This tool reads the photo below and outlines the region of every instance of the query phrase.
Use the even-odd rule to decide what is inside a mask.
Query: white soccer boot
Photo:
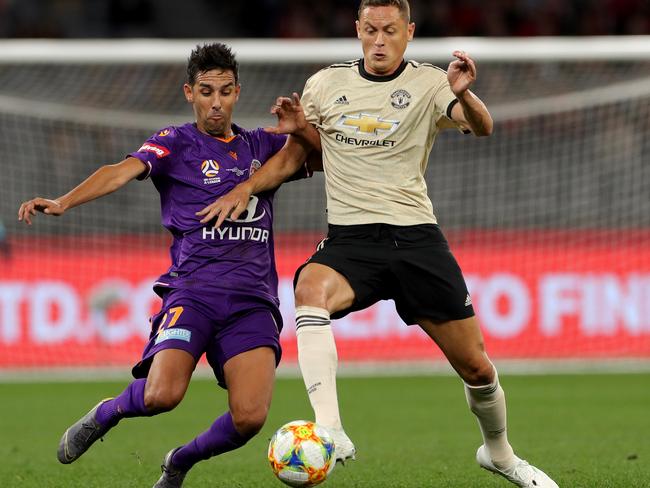
[[[494,465],[485,446],[481,445],[478,449],[476,456],[477,461],[482,468],[502,476],[512,483],[522,488],[559,488],[557,484],[547,475],[542,471],[531,465],[526,461],[515,456],[516,461],[513,468],[501,470]]]
[[[349,459],[355,460],[356,450],[354,445],[343,429],[338,429],[328,428],[328,430],[331,435],[335,445],[335,454],[336,462],[341,462],[343,465]]]

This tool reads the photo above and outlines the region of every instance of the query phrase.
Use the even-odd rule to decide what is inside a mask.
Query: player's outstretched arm
[[[283,148],[271,158],[245,182],[239,184],[232,190],[195,214],[201,218],[200,223],[205,224],[215,219],[214,227],[219,227],[226,218],[237,219],[247,207],[251,195],[276,188],[296,173],[305,162],[312,147],[303,139],[290,135]]]
[[[64,195],[55,199],[48,199],[37,197],[22,203],[18,212],[18,220],[31,225],[31,218],[38,212],[53,216],[59,216],[69,209],[113,192],[141,174],[144,170],[144,164],[137,158],[130,157],[117,164],[103,166],[72,190]]]
[[[316,128],[307,121],[298,93],[294,92],[291,97],[278,97],[275,104],[271,108],[271,113],[277,116],[278,122],[275,127],[266,127],[265,131],[270,133],[279,134],[291,134],[302,139],[319,152],[321,151],[321,143],[320,136]]]
[[[484,103],[474,94],[469,89],[475,81],[477,76],[477,72],[475,63],[473,59],[463,51],[454,51],[453,55],[458,59],[450,63],[447,73],[448,80],[451,89],[460,102],[453,107],[451,116],[454,121],[459,122],[462,126],[470,128],[473,134],[477,136],[487,136],[491,135],[493,128],[493,121]]]

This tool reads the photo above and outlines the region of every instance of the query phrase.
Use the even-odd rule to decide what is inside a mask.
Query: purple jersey
[[[194,124],[189,123],[179,127],[170,127],[162,130],[147,140],[138,151],[129,155],[141,160],[148,168],[138,179],[151,178],[160,195],[162,223],[172,234],[173,240],[170,250],[172,264],[167,273],[160,277],[154,287],[159,294],[164,288],[201,288],[212,287],[249,293],[277,303],[277,273],[275,269],[272,228],[273,209],[272,202],[274,191],[266,192],[252,196],[247,209],[236,221],[226,220],[218,230],[210,224],[202,225],[196,213],[247,179],[284,145],[287,137],[265,133],[261,128],[249,131],[233,125],[234,136],[229,139],[217,139],[200,132]]]

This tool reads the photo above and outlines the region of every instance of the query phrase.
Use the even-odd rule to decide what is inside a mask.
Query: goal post
[[[650,37],[626,37],[502,39],[453,38],[413,40],[406,57],[446,68],[455,49],[467,50],[478,63],[478,81],[473,89],[486,103],[496,123],[490,138],[474,138],[451,132],[438,136],[425,178],[435,211],[466,277],[491,358],[524,368],[533,364],[650,364],[650,107]],[[15,218],[20,202],[35,196],[56,197],[74,186],[102,164],[117,162],[160,128],[193,120],[193,114],[182,95],[186,60],[192,48],[206,40],[153,40],[81,41],[0,41],[0,155],[3,189],[0,201],[0,369],[120,367],[137,361],[148,332],[148,316],[159,306],[150,285],[168,267],[168,238],[160,225],[159,202],[151,184],[134,182],[112,195],[73,210],[60,219],[37,217],[33,226],[19,225]],[[233,121],[248,128],[274,124],[268,110],[276,96],[301,91],[307,77],[330,63],[362,57],[357,40],[268,40],[228,39],[241,64],[242,93]],[[391,301],[334,322],[341,362],[371,373],[412,364],[442,364],[442,355],[417,327],[406,327],[397,316]],[[285,184],[277,196],[275,218],[277,263],[284,320],[283,345],[287,365],[296,361],[291,277],[326,231],[325,194],[322,174],[309,180]]]

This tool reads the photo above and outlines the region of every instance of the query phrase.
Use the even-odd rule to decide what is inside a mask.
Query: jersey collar
[[[384,76],[380,75],[374,75],[366,71],[364,65],[364,59],[360,58],[358,66],[359,66],[359,74],[365,79],[375,82],[386,82],[391,81],[397,78],[405,69],[407,65],[407,61],[403,60],[397,70],[393,73],[389,75]]]

